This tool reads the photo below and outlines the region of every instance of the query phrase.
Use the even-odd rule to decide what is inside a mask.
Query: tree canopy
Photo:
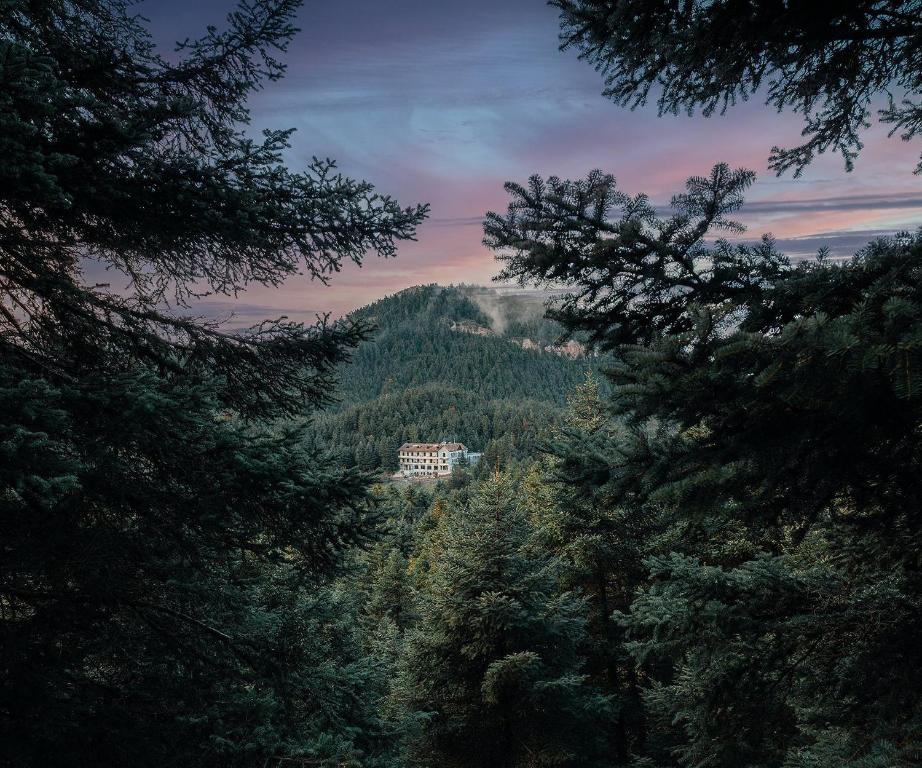
[[[920,606],[919,429],[922,422],[919,269],[922,235],[908,233],[878,240],[841,265],[822,260],[791,264],[766,237],[755,247],[706,238],[711,229],[727,229],[751,175],[719,164],[708,177],[690,179],[672,217],[657,217],[643,197],[628,198],[618,192],[611,177],[595,172],[582,182],[533,179],[528,186],[508,185],[513,198],[506,216],[491,214],[486,221],[487,241],[505,262],[504,276],[527,282],[561,281],[569,287],[553,315],[613,351],[611,432],[557,443],[557,476],[571,499],[602,503],[608,526],[624,527],[619,544],[630,557],[607,571],[610,585],[629,585],[628,600],[613,614],[626,642],[610,651],[625,680],[611,693],[628,696],[631,670],[642,681],[645,716],[628,738],[635,756],[668,765],[908,765],[919,759],[920,682],[916,677]],[[648,531],[648,542],[634,541],[630,531]],[[640,558],[647,576],[636,576]],[[568,515],[581,508],[569,500]],[[618,655],[628,649],[634,663]]]
[[[543,552],[528,549],[529,528],[507,478],[489,478],[467,506],[449,508],[440,518],[429,543],[429,572],[419,596],[419,620],[407,637],[405,666],[399,690],[411,712],[417,711],[426,722],[424,733],[410,744],[411,764],[451,765],[460,768],[516,767],[533,765],[586,766],[604,764],[604,731],[609,712],[608,702],[581,674],[580,646],[585,640],[581,601],[575,595],[561,591],[556,582],[553,560]]]
[[[739,2],[732,0],[551,0],[560,11],[562,48],[573,47],[605,77],[605,95],[621,106],[637,107],[655,98],[660,114],[700,109],[704,115],[714,115],[763,91],[766,102],[781,111],[790,109],[803,115],[805,142],[793,148],[773,147],[769,166],[780,174],[792,168],[797,176],[817,155],[830,149],[841,154],[849,171],[862,147],[861,132],[867,127],[876,100],[888,99],[878,117],[906,142],[922,133],[922,27],[917,3],[912,0],[863,0],[859,2],[817,4],[779,1]]]
[[[281,319],[235,334],[166,310],[210,292],[233,294],[253,282],[275,286],[300,269],[324,281],[347,260],[361,261],[368,251],[393,256],[398,241],[412,237],[426,207],[404,208],[366,183],[341,176],[330,160],[316,160],[303,171],[291,171],[282,160],[292,130],[266,130],[259,139],[246,130],[248,94],[283,75],[284,66],[277,58],[296,31],[292,23],[298,0],[248,0],[228,17],[226,30],[211,28],[203,39],[179,43],[175,57],[164,58],[127,1],[29,3],[5,0],[0,26],[2,163],[0,185],[3,298],[0,304],[0,340],[5,352],[59,373],[75,360],[128,357],[181,377],[203,372],[223,380],[222,400],[239,411],[259,415],[299,407],[304,398],[325,399],[330,381],[324,374],[360,336],[358,327],[323,323],[311,329]]]
[[[321,320],[312,328],[280,318],[239,333],[191,316],[194,300],[212,292],[233,294],[254,282],[273,286],[300,270],[323,282],[347,260],[360,261],[369,251],[390,257],[427,213],[424,205],[407,209],[318,159],[302,171],[290,170],[283,161],[290,130],[272,130],[255,139],[247,129],[247,96],[284,72],[278,56],[294,33],[295,1],[248,0],[201,40],[184,41],[171,56],[161,56],[131,3],[117,0],[0,3],[0,529],[0,733],[4,763],[19,765],[259,765],[272,756],[377,760],[376,709],[367,692],[371,669],[352,642],[352,627],[329,583],[346,550],[369,535],[365,477],[312,446],[301,429],[271,419],[302,414],[330,400],[333,369],[365,334],[366,325]]]

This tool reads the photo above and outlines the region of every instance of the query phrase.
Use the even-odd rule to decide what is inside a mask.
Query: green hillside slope
[[[314,430],[319,439],[346,462],[368,469],[395,470],[397,448],[403,441],[457,439],[475,451],[485,451],[490,463],[511,461],[533,453],[542,434],[555,421],[567,396],[600,361],[591,357],[572,358],[539,349],[553,344],[561,333],[559,327],[544,319],[541,300],[532,296],[504,296],[491,288],[425,286],[408,289],[355,311],[352,316],[376,324],[374,338],[358,347],[351,362],[340,369],[339,405],[314,420]]]
[[[532,331],[543,344],[549,341],[548,321],[524,321],[521,305],[501,300],[495,301],[499,311],[518,310],[509,328],[494,328],[502,318],[488,316],[469,295],[475,291],[482,296],[490,295],[489,289],[460,289],[429,285],[409,289],[374,303],[355,312],[353,316],[374,322],[378,328],[373,339],[358,348],[351,363],[342,369],[339,395],[342,408],[371,400],[380,395],[432,384],[439,384],[467,391],[486,399],[534,399],[563,405],[566,396],[583,378],[592,361],[586,358],[573,360],[559,355],[520,347],[508,330]],[[531,314],[540,318],[540,303],[531,302],[535,309]],[[478,335],[487,332],[497,335]]]
[[[374,400],[351,407],[340,412],[319,416],[314,423],[316,430],[326,444],[332,446],[346,464],[354,463],[365,469],[396,470],[396,450],[403,441],[427,441],[452,438],[462,440],[471,450],[486,451],[486,463],[505,462],[533,454],[541,437],[558,416],[559,408],[553,404],[537,400],[488,400],[467,391],[431,384],[424,387],[384,394]]]

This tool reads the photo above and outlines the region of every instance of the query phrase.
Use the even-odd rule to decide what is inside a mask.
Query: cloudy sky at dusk
[[[307,319],[321,311],[343,312],[415,283],[488,282],[497,270],[492,254],[481,245],[483,212],[505,209],[504,180],[524,181],[531,173],[576,178],[597,167],[614,174],[625,192],[645,192],[664,205],[689,175],[706,173],[718,160],[755,169],[760,175],[741,217],[753,238],[770,231],[788,254],[809,254],[825,242],[835,255],[846,255],[875,234],[915,227],[922,219],[922,179],[912,174],[921,147],[888,138],[879,125],[867,133],[866,146],[853,173],[845,173],[840,156],[824,156],[799,179],[777,178],[765,168],[771,146],[795,144],[801,127],[797,115],[779,115],[756,99],[721,117],[658,117],[653,106],[630,113],[601,98],[601,78],[572,51],[559,52],[557,14],[540,0],[467,0],[463,3],[422,0],[307,0],[297,21],[301,30],[285,57],[289,69],[285,80],[271,84],[252,101],[253,129],[296,127],[288,163],[299,168],[314,155],[335,158],[344,173],[368,180],[403,203],[430,202],[432,218],[419,229],[418,242],[403,245],[396,261],[370,260],[361,268],[347,267],[328,288],[297,277],[280,289],[251,288],[234,304],[239,320],[282,314]],[[139,7],[161,42],[200,34],[208,22],[221,26],[232,0],[145,0]]]

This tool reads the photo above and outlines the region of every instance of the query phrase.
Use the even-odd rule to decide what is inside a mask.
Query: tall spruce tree
[[[820,260],[791,265],[768,237],[755,247],[708,239],[713,232],[738,230],[732,218],[753,175],[718,165],[709,177],[689,179],[686,192],[673,198],[674,216],[660,219],[644,197],[627,197],[617,190],[613,178],[597,172],[578,182],[534,178],[527,187],[508,185],[513,198],[507,216],[488,215],[486,238],[505,261],[504,278],[569,285],[553,316],[614,352],[612,410],[630,435],[605,461],[586,462],[577,452],[561,458],[564,466],[593,471],[614,505],[656,510],[667,533],[648,564],[649,579],[617,619],[629,634],[639,670],[651,673],[644,682],[649,734],[634,752],[643,765],[723,766],[911,766],[920,762],[922,600],[920,447],[922,375],[922,234],[905,234],[875,241],[843,265]]]
[[[659,516],[643,505],[628,501],[610,488],[611,460],[630,444],[631,433],[616,420],[612,420],[601,397],[598,381],[591,373],[569,398],[569,406],[561,424],[553,430],[544,448],[549,455],[531,469],[523,489],[540,545],[557,560],[563,586],[584,597],[588,607],[586,671],[593,683],[616,702],[616,716],[606,734],[612,765],[628,765],[632,746],[642,741],[645,728],[641,711],[639,675],[626,644],[625,630],[615,619],[613,613],[626,610],[647,573],[643,563],[645,556],[656,550]]]
[[[604,764],[604,734],[610,704],[583,676],[581,654],[585,636],[584,604],[572,594],[560,590],[553,560],[530,544],[531,533],[508,478],[495,477],[488,480],[467,507],[442,509],[428,556],[429,568],[419,596],[419,622],[407,637],[401,693],[408,711],[423,723],[417,738],[410,743],[409,765],[461,768],[511,768],[515,766],[587,766]]]
[[[877,100],[888,99],[878,117],[906,142],[922,134],[922,22],[916,0],[863,0],[822,4],[765,0],[550,0],[560,11],[562,48],[573,47],[605,77],[605,95],[621,106],[638,107],[654,95],[660,114],[701,111],[705,116],[722,111],[763,91],[767,103],[780,111],[789,109],[804,116],[804,143],[794,148],[773,148],[769,165],[779,173],[792,168],[797,176],[817,155],[831,149],[841,154],[849,171],[862,146],[861,136]]]
[[[337,467],[292,429],[269,429],[269,420],[312,409],[328,400],[333,367],[366,332],[362,326],[321,321],[315,328],[279,319],[239,333],[183,315],[183,307],[203,293],[234,293],[252,282],[274,286],[299,269],[324,282],[346,260],[360,261],[369,250],[388,257],[424,216],[425,208],[405,209],[322,160],[297,173],[281,162],[290,131],[269,131],[256,139],[246,132],[248,94],[284,72],[276,57],[293,35],[294,0],[247,0],[217,29],[162,57],[129,3],[117,0],[0,2],[0,486],[0,762],[12,765],[261,765],[271,755],[308,755],[372,761],[375,749],[360,664],[340,614],[316,598],[344,549],[365,536],[362,476]]]

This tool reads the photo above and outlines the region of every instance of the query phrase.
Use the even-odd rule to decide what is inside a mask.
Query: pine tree
[[[609,476],[612,458],[631,449],[632,437],[624,425],[609,419],[597,381],[590,372],[585,381],[568,398],[569,406],[560,426],[554,430],[544,449],[551,455],[533,467],[523,488],[540,543],[558,561],[563,584],[585,598],[588,609],[587,671],[591,680],[617,703],[617,717],[606,735],[614,764],[628,764],[633,746],[643,741],[644,729],[638,674],[628,650],[624,628],[616,622],[613,613],[627,610],[647,574],[643,561],[652,551],[651,540],[658,531],[658,514],[639,504],[625,504],[611,484]]]
[[[0,14],[0,136],[0,523],[0,752],[11,765],[252,765],[275,755],[373,759],[375,749],[362,696],[365,675],[336,616],[317,601],[346,550],[367,537],[362,476],[333,464],[299,429],[275,423],[328,402],[334,368],[367,331],[357,324],[321,322],[314,328],[278,319],[240,333],[185,316],[183,308],[203,293],[233,294],[248,284],[276,285],[300,269],[323,281],[346,260],[360,260],[369,250],[390,256],[425,215],[425,208],[405,209],[322,160],[297,173],[281,164],[290,131],[269,131],[256,140],[246,132],[248,94],[283,74],[277,56],[293,35],[294,1],[246,1],[229,17],[226,29],[183,44],[169,60],[159,55],[131,4],[120,0],[5,1]],[[105,268],[119,291],[95,282]]]
[[[639,107],[655,94],[660,114],[701,111],[707,116],[724,111],[762,90],[768,103],[779,111],[789,109],[804,116],[806,142],[792,149],[773,148],[769,165],[779,173],[792,168],[797,176],[816,156],[830,149],[841,153],[849,170],[862,147],[860,134],[867,127],[874,99],[886,96],[890,102],[878,117],[906,142],[922,133],[922,110],[916,100],[922,91],[918,54],[922,27],[915,0],[896,0],[815,5],[806,3],[648,0],[615,3],[610,0],[551,0],[561,13],[561,48],[573,47],[605,77],[605,95],[621,106]]]
[[[564,282],[570,287],[553,314],[613,353],[611,411],[625,429],[616,451],[596,453],[591,441],[560,451],[560,466],[576,499],[584,487],[603,489],[608,512],[654,513],[660,531],[646,565],[650,575],[616,617],[645,680],[648,738],[633,749],[649,765],[772,766],[915,765],[920,758],[922,590],[917,552],[922,544],[919,430],[922,426],[920,359],[922,332],[922,233],[877,240],[841,266],[821,259],[792,266],[768,237],[755,246],[706,241],[709,232],[736,229],[731,218],[752,175],[717,165],[709,177],[690,179],[672,218],[660,219],[644,198],[626,198],[610,178],[596,172],[583,182],[533,179],[528,188],[509,185],[514,198],[506,217],[489,217],[486,236],[505,261],[507,279]]]
[[[440,519],[430,556],[428,576],[419,595],[420,622],[408,636],[401,691],[407,707],[424,725],[410,748],[410,763],[416,765],[505,767],[533,765],[600,765],[608,702],[587,683],[580,670],[585,621],[582,602],[569,593],[560,592],[551,559],[528,549],[529,529],[506,478],[490,479],[466,508],[446,510]]]

